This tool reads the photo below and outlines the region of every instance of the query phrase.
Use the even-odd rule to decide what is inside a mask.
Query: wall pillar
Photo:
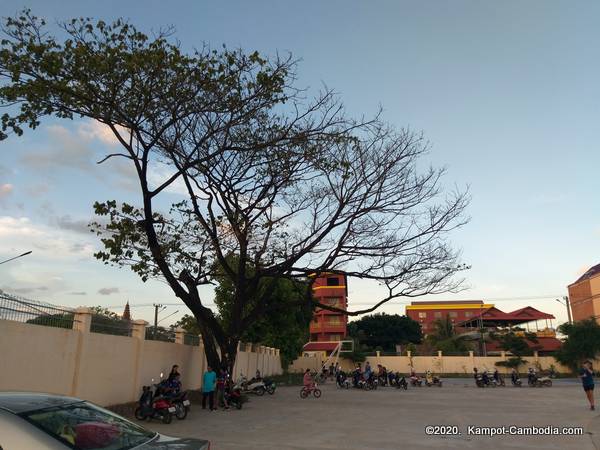
[[[474,357],[474,353],[471,349],[469,352],[469,359],[471,366],[471,371],[475,368]]]
[[[441,373],[439,374],[444,373],[443,360],[443,355],[441,350],[438,350],[439,371]]]
[[[139,397],[143,384],[140,378],[140,369],[144,351],[143,346],[146,335],[146,329],[148,322],[144,320],[134,320],[131,324],[132,328],[131,333],[131,337],[135,339],[136,345],[135,349],[133,375],[133,384],[132,388],[131,401],[135,400]]]
[[[90,308],[84,307],[80,307],[75,310],[73,324],[73,330],[77,331],[77,343],[75,355],[75,360],[70,393],[71,396],[77,396],[80,383],[80,376],[82,360],[85,349],[86,335],[90,333],[91,331],[92,312]]]
[[[92,313],[91,309],[86,307],[81,307],[76,309],[74,315],[73,330],[80,331],[80,332],[89,333],[91,329]]]
[[[179,327],[175,330],[175,343],[184,345],[185,335],[185,331],[183,328]]]

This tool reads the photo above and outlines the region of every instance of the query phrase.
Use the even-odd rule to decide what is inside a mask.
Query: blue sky
[[[203,45],[237,47],[270,55],[286,51],[301,59],[298,72],[298,86],[316,89],[323,83],[340,93],[351,115],[372,114],[382,105],[387,122],[423,131],[433,147],[428,161],[448,168],[447,182],[470,187],[472,201],[469,211],[472,221],[452,238],[463,251],[464,261],[473,266],[466,276],[470,290],[443,299],[495,299],[566,295],[566,286],[591,265],[600,262],[600,209],[598,205],[600,154],[597,134],[600,121],[600,31],[597,25],[600,9],[599,2],[535,1],[520,2],[442,1],[359,1],[161,2],[21,1],[5,0],[0,7],[1,16],[11,15],[27,5],[38,15],[57,20],[82,15],[110,19],[123,15],[145,31],[173,24],[185,48]],[[102,199],[137,200],[136,193],[123,165],[96,166],[93,159],[114,144],[92,123],[48,120],[37,130],[0,143],[0,258],[32,249],[31,255],[0,267],[0,288],[31,297],[68,305],[176,302],[168,289],[160,283],[143,284],[128,270],[105,267],[89,258],[98,242],[81,227],[91,218],[93,201]],[[494,301],[499,308],[509,310],[530,304],[565,320],[563,308],[551,298],[543,299]],[[375,302],[373,287],[356,281],[349,286],[351,304]],[[136,308],[133,316],[150,318],[149,308]],[[404,312],[401,302],[383,309],[388,312]]]

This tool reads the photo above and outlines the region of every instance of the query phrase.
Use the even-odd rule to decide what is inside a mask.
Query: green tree
[[[524,332],[522,335],[518,334],[513,331],[501,333],[490,333],[490,339],[497,341],[501,349],[513,355],[505,361],[501,361],[496,363],[497,366],[502,366],[512,368],[518,368],[519,366],[528,363],[522,356],[532,355],[536,347],[529,344],[529,343],[536,344],[539,342],[535,333]]]
[[[463,353],[470,349],[463,337],[457,334],[453,322],[447,314],[444,318],[439,318],[433,322],[434,329],[433,333],[429,334],[426,339],[428,344],[435,349],[447,354],[454,353]]]
[[[348,332],[350,336],[357,338],[360,344],[365,346],[372,351],[378,349],[391,352],[396,351],[396,345],[403,345],[409,343],[417,343],[421,342],[422,336],[420,325],[415,321],[406,316],[401,316],[396,314],[390,315],[383,313],[377,313],[379,314],[367,315],[356,321],[353,321],[348,324]]]
[[[383,284],[386,293],[372,307],[346,313],[353,315],[368,313],[396,298],[454,291],[462,282],[454,276],[465,268],[448,241],[448,232],[464,224],[468,195],[459,191],[443,192],[443,170],[421,169],[428,146],[421,134],[396,129],[376,117],[369,121],[346,118],[342,103],[329,89],[310,99],[294,85],[296,65],[291,57],[266,59],[255,52],[202,49],[187,54],[167,30],[151,38],[120,18],[112,23],[84,18],[63,22],[60,38],[55,37],[44,21],[27,11],[5,21],[0,49],[0,105],[7,106],[1,120],[0,139],[22,134],[25,127],[36,128],[46,115],[66,119],[82,117],[99,122],[109,128],[121,146],[103,159],[122,158],[134,170],[139,188],[138,206],[110,200],[93,205],[101,220],[93,225],[104,247],[95,256],[103,262],[132,269],[145,281],[151,277],[164,280],[197,320],[211,366],[233,365],[239,339],[266,314],[279,279],[306,279],[310,273],[337,272]],[[221,321],[201,300],[199,288],[223,273],[235,287],[230,319]],[[176,182],[185,191],[184,199],[165,209],[164,195]],[[154,173],[169,173],[162,181],[154,182]],[[233,266],[226,258],[233,253],[239,262]],[[292,307],[316,301],[307,297]],[[332,310],[340,310],[328,305],[317,305]]]
[[[600,326],[595,319],[591,318],[573,323],[565,323],[559,326],[558,331],[566,336],[561,347],[555,354],[556,360],[574,370],[581,366],[582,362],[587,359],[593,360],[600,355]]]

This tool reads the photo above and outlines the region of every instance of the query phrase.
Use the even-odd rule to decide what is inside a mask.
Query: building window
[[[336,277],[328,277],[327,280],[327,286],[339,286],[339,279]]]
[[[337,316],[328,316],[327,319],[328,324],[334,325],[338,325],[342,324],[341,318]]]
[[[464,313],[465,318],[468,318],[472,317],[472,312],[468,311]]]
[[[418,315],[419,318],[425,318],[427,317],[427,313],[425,312],[419,312]]]
[[[442,312],[438,311],[435,311],[434,314],[434,318],[438,319],[441,318],[442,318]]]
[[[458,313],[454,311],[450,311],[449,313],[449,317],[454,318],[458,317]]]
[[[428,327],[428,325],[426,324],[422,324],[421,326],[423,330],[426,330]]]
[[[333,334],[329,335],[329,340],[332,341],[339,341],[341,340],[341,336],[338,334]]]

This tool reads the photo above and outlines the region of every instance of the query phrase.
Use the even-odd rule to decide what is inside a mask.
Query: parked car
[[[210,442],[204,440],[169,437],[149,430],[105,409],[83,400],[76,398],[38,393],[16,392],[0,392],[0,448],[7,450],[33,449],[38,450],[63,450],[67,449],[84,450],[130,450],[210,450]]]

